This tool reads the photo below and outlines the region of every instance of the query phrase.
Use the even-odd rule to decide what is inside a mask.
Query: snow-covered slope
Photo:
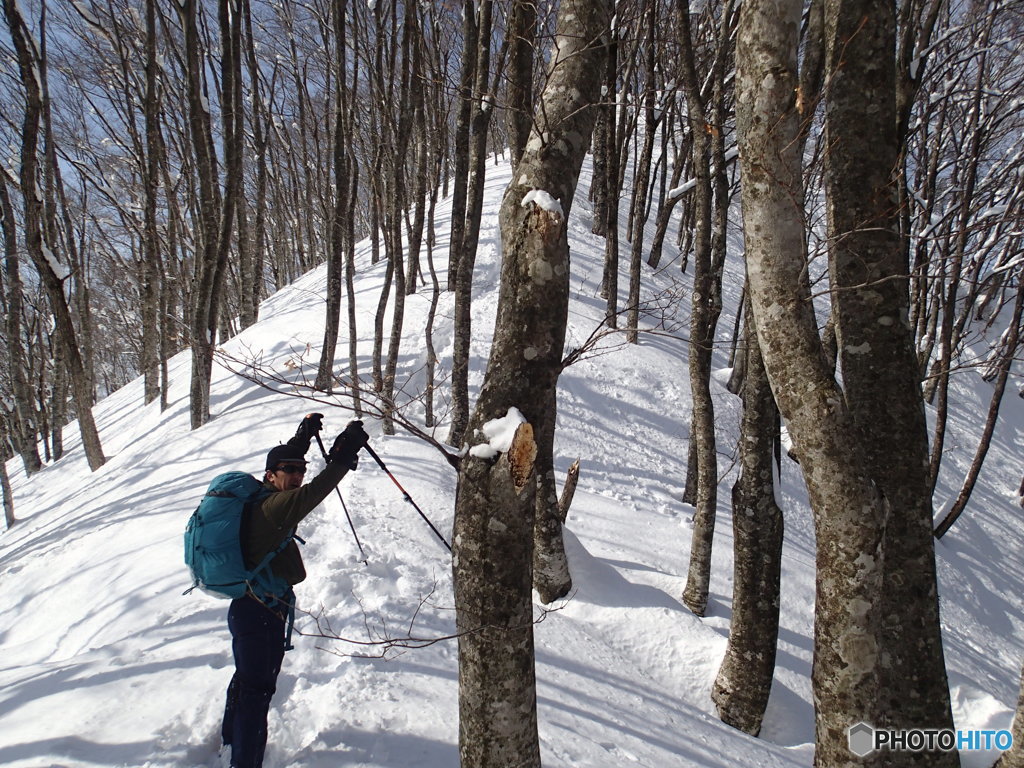
[[[172,359],[170,409],[143,405],[139,380],[110,396],[95,408],[108,463],[90,474],[72,426],[65,458],[30,479],[11,461],[18,524],[0,538],[0,766],[216,766],[223,693],[232,669],[224,603],[197,593],[182,596],[189,582],[180,555],[184,524],[212,476],[230,468],[259,473],[266,450],[289,437],[304,412],[322,409],[330,438],[351,418],[344,399],[314,404],[217,368],[212,391],[213,422],[194,432],[188,426],[188,353]],[[679,502],[684,477],[689,406],[685,334],[688,301],[684,278],[672,264],[645,278],[648,301],[673,313],[681,332],[645,336],[632,348],[608,338],[600,351],[569,368],[561,379],[557,465],[561,473],[579,456],[583,469],[566,536],[576,590],[537,625],[539,715],[544,765],[554,768],[637,766],[810,766],[813,730],[809,680],[814,579],[813,536],[797,466],[786,461],[781,494],[786,515],[782,629],[776,678],[761,740],[750,738],[718,722],[708,694],[727,641],[731,584],[731,526],[726,491],[733,481],[739,401],[715,384],[722,487],[709,616],[698,620],[681,605],[690,538],[690,509]],[[442,638],[455,628],[449,555],[382,472],[366,460],[340,487],[369,558],[361,564],[337,496],[331,496],[301,527],[309,579],[298,588],[302,636],[287,657],[272,711],[267,766],[449,767],[457,764],[457,658],[454,640],[381,654],[381,648],[314,636],[323,633],[361,642],[403,637]],[[1024,646],[1022,599],[1024,551],[1015,492],[1020,473],[1022,402],[1008,396],[996,441],[970,509],[938,548],[947,654],[958,726],[1003,728],[1010,723]],[[229,356],[260,357],[265,367],[291,382],[308,375],[322,337],[325,271],[319,268],[264,302],[259,323],[224,345]],[[429,517],[445,533],[451,529],[455,474],[433,448],[410,436],[385,437],[371,420],[371,443]],[[582,344],[600,323],[602,242],[590,234],[585,172],[570,228],[573,255],[569,347]],[[472,384],[478,388],[493,325],[499,268],[496,212],[509,169],[492,165],[477,263]],[[956,379],[956,420],[940,494],[953,495],[972,453],[989,389],[972,373]],[[384,273],[362,247],[358,282],[360,359],[368,367],[373,315]],[[428,299],[424,291],[410,298],[399,380],[417,381],[424,358],[422,323]],[[443,294],[436,331],[441,359],[450,357],[452,299]],[[739,283],[732,273],[721,334],[732,329]],[[439,207],[438,269],[445,269],[448,208]],[[985,766],[994,755],[965,752],[964,765]]]

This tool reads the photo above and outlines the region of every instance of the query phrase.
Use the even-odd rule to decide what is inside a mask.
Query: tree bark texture
[[[592,213],[591,232],[597,235],[606,235],[605,227],[607,218],[606,183],[608,159],[607,155],[608,143],[606,135],[609,128],[609,121],[613,120],[613,110],[608,104],[602,103],[599,108],[592,137],[592,176],[589,191]],[[602,297],[606,298],[602,281]],[[608,75],[606,71],[605,76],[606,82]],[[607,82],[604,87],[607,91]]]
[[[783,516],[775,498],[773,458],[778,422],[778,414],[764,368],[754,329],[748,327],[746,334],[745,368],[740,446],[741,473],[732,490],[734,546],[734,575],[732,613],[728,646],[712,690],[712,697],[722,721],[753,735],[758,735],[769,697],[774,673],[779,625],[780,587],[783,535]]]
[[[536,452],[531,425],[523,423],[517,431],[511,448],[495,462],[465,458],[460,471],[454,535],[454,568],[459,639],[459,733],[460,765],[464,768],[503,768],[507,766],[540,766],[534,660],[533,611],[531,595],[532,507],[535,495],[535,474],[530,451]]]
[[[533,90],[534,50],[537,28],[537,8],[534,0],[514,0],[508,23],[508,34],[511,38],[509,53],[510,66],[508,71],[507,122],[513,166],[518,165],[530,133],[533,109]]]
[[[476,70],[481,60],[489,61],[490,40],[481,40],[481,19],[475,12],[479,6],[481,17],[486,10],[488,26],[492,4],[467,2],[464,7],[462,77],[459,88],[460,99],[455,142],[455,191],[452,201],[452,242],[449,252],[449,290],[455,292],[455,326],[452,342],[452,427],[446,440],[453,445],[462,445],[466,435],[466,426],[469,420],[469,357],[472,314],[473,268],[476,258],[475,247],[480,225],[478,216],[472,221],[471,179],[484,171],[479,163],[473,164],[478,155],[479,134],[474,131],[480,127],[479,109],[473,110],[474,85],[479,82],[486,83],[489,73],[478,74]],[[466,248],[467,227],[476,226],[472,236],[473,248]],[[467,256],[473,261],[470,265],[463,263]],[[479,48],[488,51],[484,56]],[[484,127],[483,142],[487,138]]]
[[[533,583],[542,602],[548,604],[568,594],[573,586],[563,539],[563,528],[564,516],[561,512],[555,478],[553,453],[557,404],[557,391],[551,396],[551,414],[535,432],[538,448],[536,465],[537,475],[537,492],[535,508],[533,568]]]
[[[0,455],[0,493],[4,510],[5,526],[5,530],[9,530],[16,522],[12,490],[6,464],[6,449]]]
[[[692,152],[694,171],[694,215],[696,226],[694,237],[694,275],[688,367],[692,400],[690,439],[695,444],[697,479],[694,521],[687,581],[682,598],[687,607],[698,616],[705,616],[710,584],[712,547],[717,507],[717,457],[715,444],[714,409],[710,388],[714,329],[717,321],[711,260],[712,186],[710,162],[710,141],[706,128],[705,107],[695,63],[688,0],[677,0],[676,16],[682,45],[681,70],[693,137]]]
[[[411,226],[407,221],[408,230],[407,277],[406,294],[411,295],[416,293],[419,282],[423,280],[422,268],[420,255],[423,242],[428,202],[428,186],[429,166],[431,162],[427,132],[426,113],[422,88],[423,75],[422,52],[423,43],[421,35],[417,35],[413,42],[416,52],[414,59],[413,86],[411,94],[413,115],[412,162],[414,170],[411,199],[406,202],[407,209],[414,206],[414,210]]]
[[[196,0],[185,0],[179,8],[183,25],[188,102],[188,123],[199,189],[199,226],[189,326],[191,336],[192,372],[190,391],[190,417],[193,430],[210,420],[210,405],[209,401],[218,303],[219,238],[222,201],[218,179],[218,167],[208,109],[208,101],[204,89],[202,47],[198,27]]]
[[[797,446],[812,508],[817,542],[817,583],[812,681],[816,715],[816,766],[864,765],[848,750],[846,728],[860,720],[873,724],[878,715],[879,617],[882,595],[881,541],[886,518],[884,502],[867,470],[861,446],[848,438],[855,426],[823,353],[812,305],[806,264],[802,202],[801,159],[797,153],[800,119],[796,104],[798,78],[796,58],[801,9],[799,0],[776,2],[751,0],[742,4],[737,49],[737,131],[741,161],[744,231],[752,313],[765,366],[775,399]]]
[[[563,523],[567,520],[568,514],[572,504],[578,482],[580,470],[580,460],[578,457],[567,471],[566,479],[558,503],[558,510],[560,519]]]
[[[927,428],[909,312],[908,266],[899,231],[897,182],[902,141],[897,134],[895,35],[895,3],[891,0],[825,0],[826,77],[825,108],[826,137],[825,180],[829,241],[831,294],[845,398],[853,420],[853,438],[865,450],[866,468],[887,504],[882,561],[884,589],[878,607],[882,620],[882,646],[878,728],[953,728],[941,637],[933,542]],[[959,764],[956,752],[901,753],[900,765],[954,766]]]
[[[250,88],[249,112],[246,117],[251,140],[256,177],[254,206],[255,216],[250,226],[247,187],[243,185],[240,197],[240,211],[238,221],[238,310],[240,331],[256,323],[261,292],[263,258],[261,253],[265,245],[264,214],[260,207],[265,205],[266,183],[266,140],[264,135],[263,112],[259,71],[255,59],[256,54],[252,31],[250,0],[240,0],[239,9],[242,18],[243,32],[241,57],[249,78]]]
[[[5,321],[8,369],[10,373],[14,406],[10,416],[12,442],[14,449],[21,457],[27,476],[42,469],[42,462],[39,455],[35,411],[32,390],[27,377],[28,365],[23,338],[23,286],[20,274],[20,261],[18,257],[17,231],[13,206],[10,199],[6,177],[0,179],[0,224],[4,237],[4,252],[7,300],[7,314]]]
[[[656,53],[655,38],[658,21],[657,3],[649,3],[646,11],[645,28],[645,73],[646,87],[643,95],[644,107],[644,135],[643,148],[635,164],[637,170],[634,182],[630,218],[633,229],[630,247],[630,276],[627,303],[626,336],[627,343],[638,344],[639,332],[641,264],[645,225],[647,218],[647,193],[654,147],[661,117],[655,111],[656,68]]]
[[[355,414],[360,417],[362,411],[362,399],[359,377],[357,315],[355,288],[355,213],[358,183],[358,166],[353,164],[346,229],[345,274],[345,282],[347,298],[349,385]]]
[[[462,768],[499,768],[540,766],[533,651],[532,582],[533,530],[536,486],[534,430],[547,429],[554,416],[554,393],[561,367],[568,307],[569,267],[567,221],[582,161],[590,142],[599,83],[589,76],[600,63],[611,14],[608,2],[567,0],[560,5],[548,77],[531,134],[513,180],[505,192],[499,216],[504,253],[495,332],[485,379],[467,434],[473,436],[486,421],[505,416],[511,406],[518,407],[526,419],[510,449],[495,460],[468,454],[461,460],[455,518],[453,564],[460,653],[460,755]]]
[[[463,233],[465,225],[470,156],[470,126],[472,114],[472,95],[477,57],[478,27],[474,0],[464,0],[462,7],[463,28],[462,33],[463,42],[453,150],[454,174],[448,276],[448,290],[455,292],[460,258],[463,251]]]
[[[400,58],[397,71],[401,74],[396,102],[397,112],[394,118],[395,132],[389,167],[389,188],[386,224],[389,257],[394,264],[395,296],[387,358],[384,371],[382,392],[383,432],[389,435],[394,435],[394,392],[405,314],[408,281],[415,283],[416,275],[407,273],[402,244],[402,211],[407,208],[409,195],[405,187],[406,158],[412,133],[415,108],[413,90],[419,91],[419,80],[420,64],[417,58],[420,49],[412,42],[417,30],[416,7],[412,4],[406,4]]]
[[[333,156],[334,178],[334,205],[331,223],[331,232],[326,281],[326,297],[324,337],[315,385],[318,390],[332,391],[334,382],[334,362],[340,329],[342,294],[347,227],[344,220],[348,212],[349,173],[348,140],[346,133],[348,106],[347,86],[345,80],[346,52],[345,17],[347,10],[347,0],[334,0],[332,7],[333,22],[336,39],[336,66],[337,72]]]
[[[145,95],[144,99],[145,153],[143,263],[142,308],[142,343],[141,366],[144,379],[144,402],[148,405],[160,396],[161,387],[160,364],[160,321],[161,263],[157,222],[157,210],[160,179],[160,139],[157,50],[156,13],[155,0],[147,0],[145,11],[146,36],[145,41]]]
[[[595,220],[600,219],[600,234],[605,235],[605,255],[602,279],[601,294],[606,300],[606,324],[612,328],[618,327],[619,260],[619,232],[618,227],[620,182],[619,146],[617,126],[618,108],[617,74],[618,70],[618,50],[617,33],[613,33],[613,39],[608,47],[604,62],[604,75],[605,101],[600,108],[601,131],[596,132],[602,140],[602,146],[598,150],[602,158],[603,175],[600,179],[598,198],[594,210]]]

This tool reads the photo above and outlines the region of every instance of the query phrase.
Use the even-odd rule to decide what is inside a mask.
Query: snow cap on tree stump
[[[478,432],[488,440],[470,448],[469,454],[474,457],[484,459],[495,459],[504,453],[508,462],[514,486],[517,493],[525,487],[532,473],[537,453],[537,448],[533,428],[516,407],[510,407],[504,417],[490,420],[484,423]]]

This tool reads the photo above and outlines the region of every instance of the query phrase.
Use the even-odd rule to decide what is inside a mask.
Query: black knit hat
[[[305,453],[301,448],[292,445],[284,444],[276,446],[269,451],[266,460],[266,471],[273,470],[282,462],[301,463],[304,465],[307,463],[304,457]]]

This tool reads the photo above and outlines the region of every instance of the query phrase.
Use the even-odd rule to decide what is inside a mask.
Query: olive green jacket
[[[253,568],[292,534],[300,521],[313,511],[340,482],[349,469],[343,462],[332,462],[307,484],[293,490],[277,491],[268,483],[263,484],[272,493],[247,508],[241,531],[242,548],[247,568]],[[284,579],[291,585],[299,584],[307,577],[297,543],[293,540],[272,560],[270,566],[274,575]]]

